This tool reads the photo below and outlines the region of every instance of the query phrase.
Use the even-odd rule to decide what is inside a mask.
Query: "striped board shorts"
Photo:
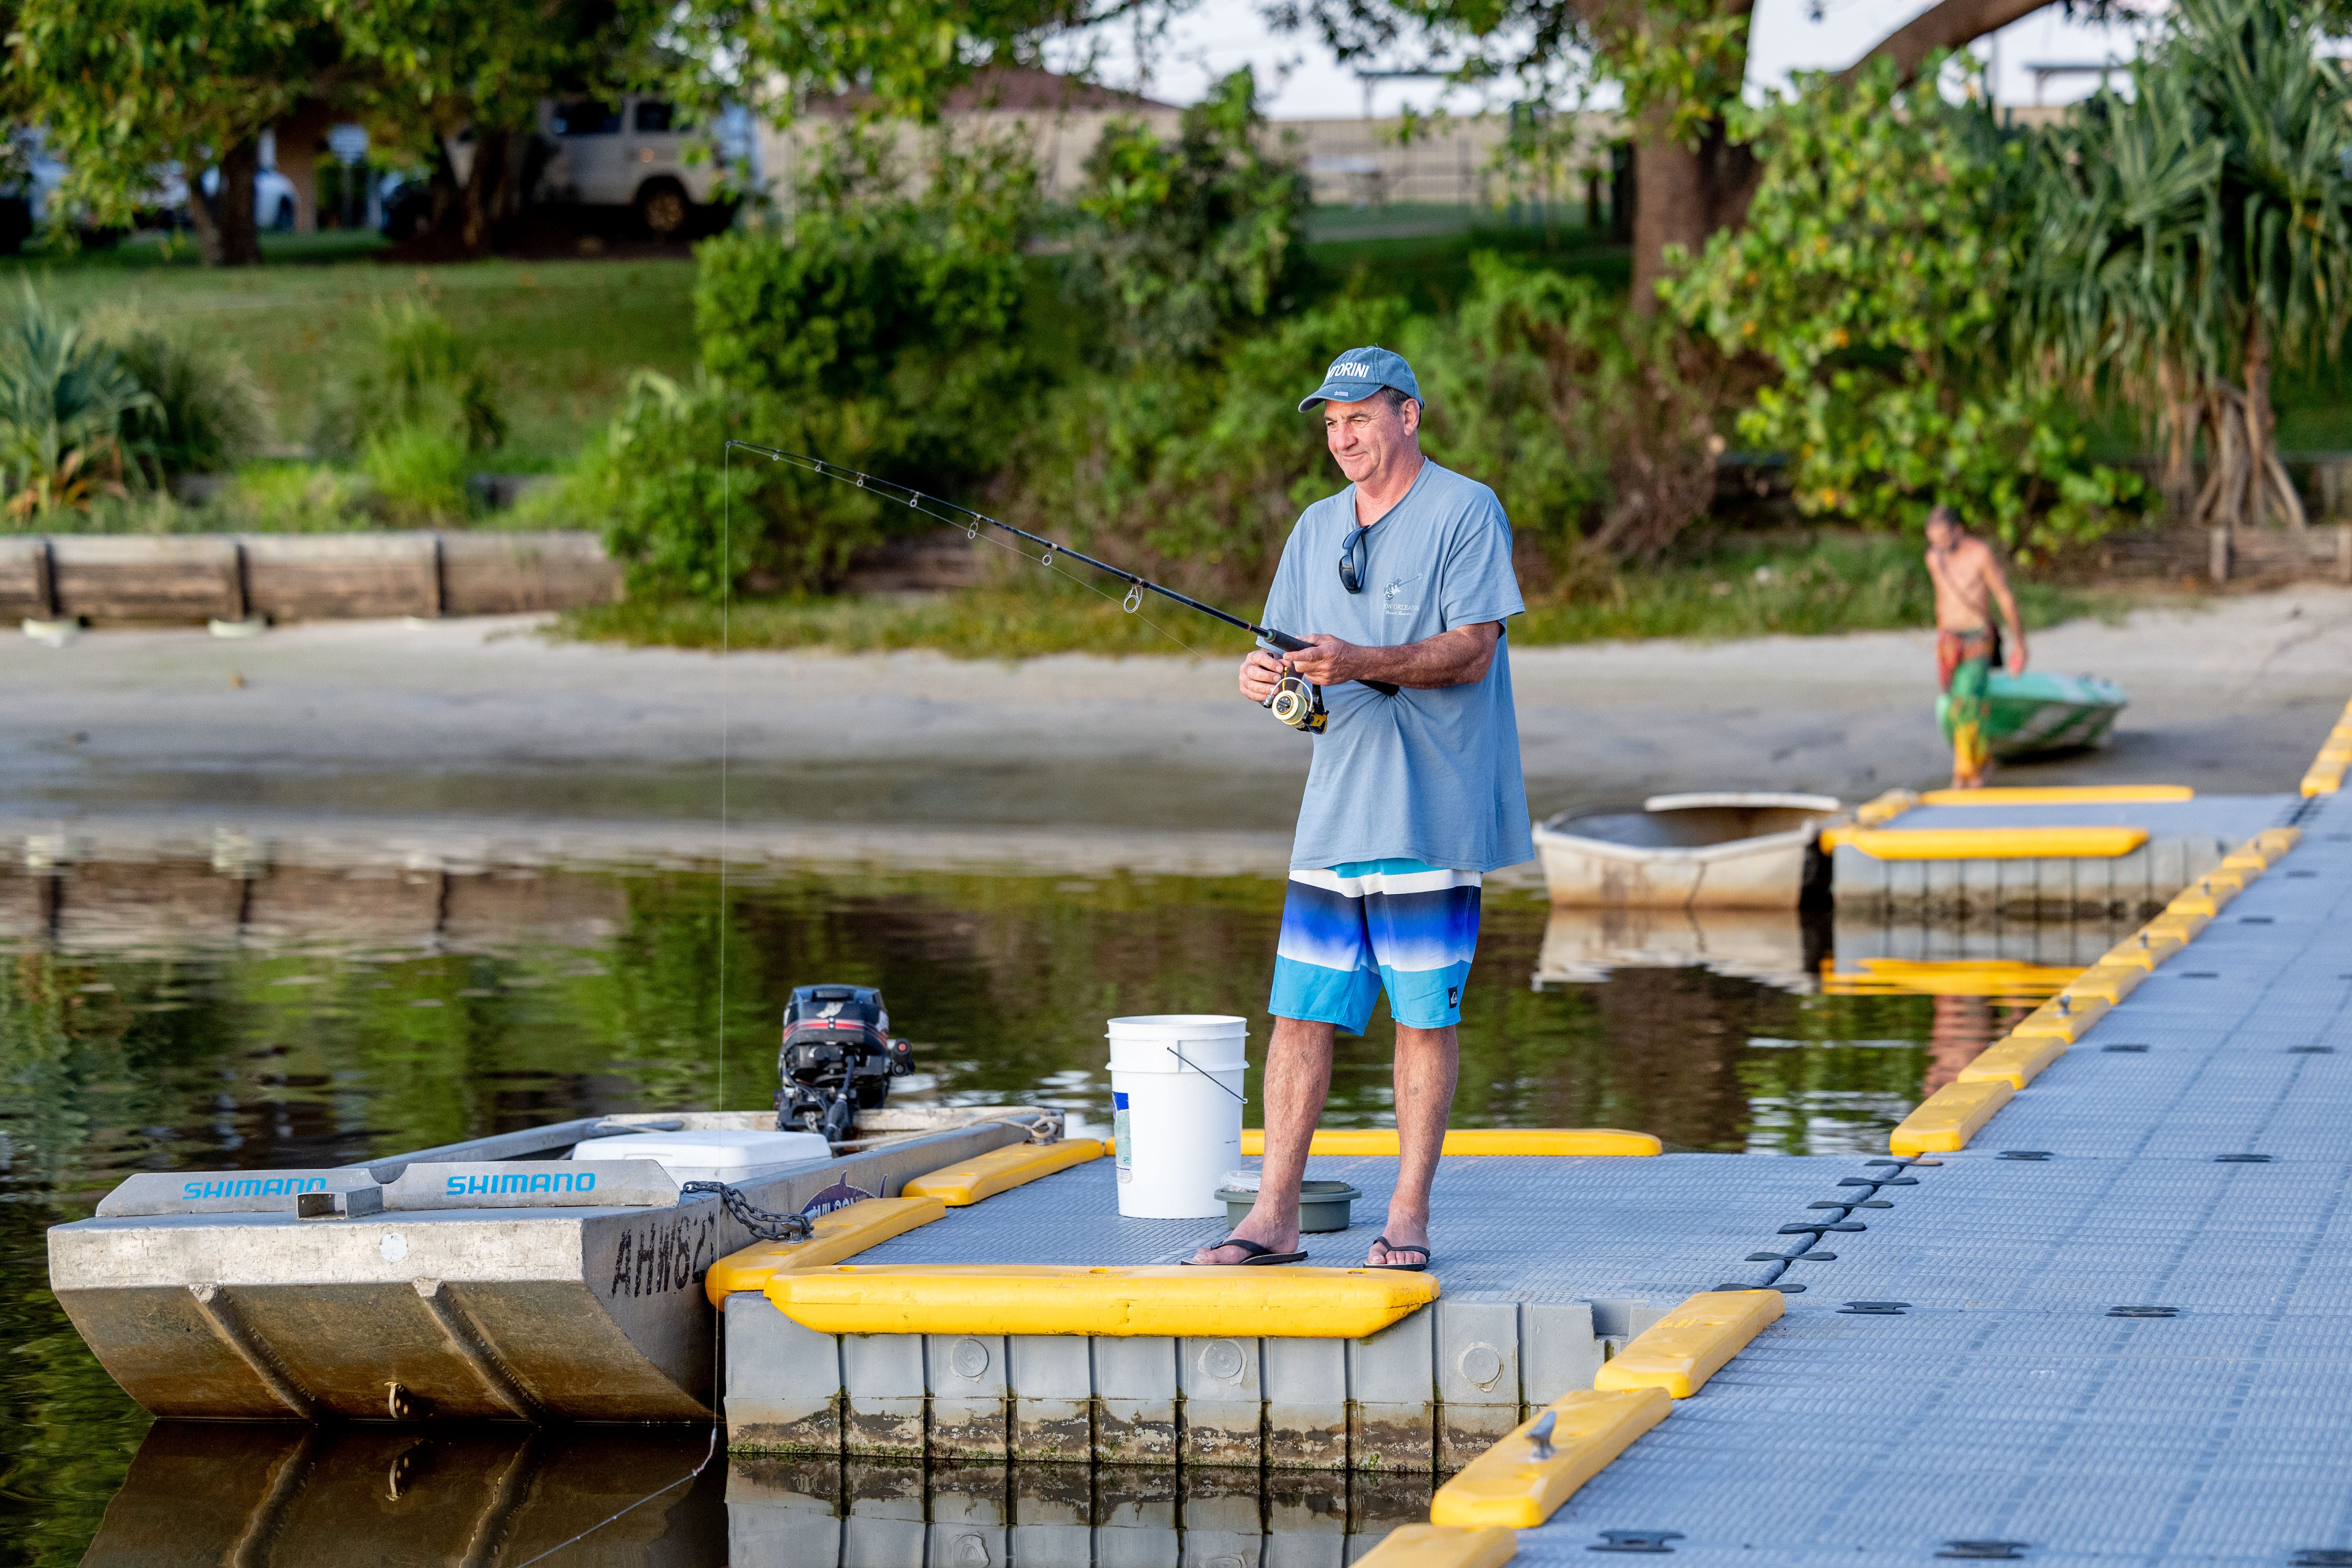
[[[1455,1024],[1479,932],[1482,873],[1433,868],[1414,859],[1392,858],[1291,871],[1281,928],[1269,1011],[1277,1017],[1328,1023],[1349,1034],[1361,1034],[1385,988],[1395,1022],[1411,1027],[1441,1028]]]

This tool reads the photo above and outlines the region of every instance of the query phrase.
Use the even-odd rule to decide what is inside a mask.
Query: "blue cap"
[[[1370,397],[1383,386],[1391,387],[1420,402],[1418,384],[1409,364],[1400,354],[1373,346],[1349,350],[1337,358],[1327,370],[1323,384],[1298,405],[1302,413],[1322,402],[1356,402]]]

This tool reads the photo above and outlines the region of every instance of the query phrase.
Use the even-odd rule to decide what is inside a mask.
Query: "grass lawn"
[[[1543,228],[1477,222],[1448,231],[1376,234],[1369,237],[1343,237],[1348,227],[1335,224],[1321,231],[1331,235],[1305,247],[1317,270],[1316,291],[1326,296],[1349,289],[1403,294],[1418,311],[1452,310],[1471,289],[1470,258],[1475,251],[1496,251],[1521,263],[1590,277],[1610,289],[1622,292],[1631,287],[1631,249],[1578,226],[1561,226],[1548,233]]]
[[[1916,548],[1892,538],[1741,542],[1653,572],[1622,574],[1605,591],[1538,599],[1510,630],[1515,644],[1527,647],[1664,637],[1701,640],[1931,626],[1933,596]],[[949,595],[738,601],[726,619],[727,645],[744,649],[828,648],[848,652],[923,647],[966,658],[1020,658],[1070,651],[1111,655],[1185,653],[1237,659],[1251,645],[1247,636],[1164,601],[1149,602],[1140,615],[1128,616],[1116,601],[1042,575]],[[567,614],[558,622],[558,635],[582,640],[714,648],[721,645],[719,606],[695,602],[635,601]],[[2084,616],[2120,614],[2135,601],[2124,593],[2085,591],[2019,578],[2015,588],[2029,630]],[[1260,605],[1237,603],[1224,607],[1255,615]]]
[[[276,402],[277,446],[292,448],[307,443],[315,399],[352,331],[363,330],[376,303],[405,294],[428,300],[481,344],[499,368],[510,431],[508,444],[483,466],[514,472],[552,468],[569,460],[610,417],[632,370],[643,365],[683,375],[698,361],[690,312],[694,264],[682,260],[486,262],[427,268],[392,266],[366,258],[370,236],[329,236],[265,244],[268,263],[255,269],[205,269],[187,258],[164,258],[152,245],[128,246],[54,261],[35,258],[0,262],[0,298],[12,297],[21,279],[69,308],[130,303],[156,316],[199,321],[236,342]]]

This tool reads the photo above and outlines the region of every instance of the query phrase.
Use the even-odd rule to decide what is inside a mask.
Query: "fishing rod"
[[[1261,626],[1045,537],[913,488],[812,457],[732,439],[726,444],[868,490],[941,521],[964,528],[968,539],[978,539],[983,524],[1040,545],[1045,552],[1038,563],[1051,568],[1055,555],[1066,555],[1130,584],[1122,606],[1130,614],[1136,613],[1147,591],[1251,634],[1276,651],[1289,653],[1308,650],[1314,645],[1272,627]],[[1296,674],[1286,660],[1276,689],[1264,703],[1281,722],[1304,731],[1321,732],[1328,721],[1320,688]],[[1395,696],[1400,689],[1390,683],[1364,679],[1359,683],[1384,696]]]

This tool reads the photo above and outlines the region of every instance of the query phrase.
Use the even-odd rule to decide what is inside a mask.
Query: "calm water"
[[[881,985],[921,1069],[900,1094],[966,1103],[1024,1100],[1064,1106],[1080,1124],[1108,1122],[1102,1020],[1119,1014],[1186,1011],[1250,1013],[1259,1040],[1282,885],[1270,879],[863,872],[733,879],[722,919],[716,878],[699,870],[353,874],[238,864],[102,864],[0,877],[0,1259],[10,1286],[0,1297],[0,1559],[45,1563],[79,1562],[120,1489],[110,1542],[167,1527],[168,1500],[281,1473],[331,1520],[343,1490],[353,1520],[446,1519],[379,1536],[352,1524],[352,1560],[521,1562],[699,1458],[702,1436],[518,1437],[359,1432],[328,1437],[156,1430],[92,1361],[45,1289],[44,1228],[89,1213],[100,1194],[135,1170],[334,1164],[567,1117],[626,1110],[766,1105],[774,1091],[775,1017],[789,986],[824,980]],[[1492,893],[1463,1026],[1458,1125],[1605,1125],[1649,1131],[1680,1149],[1769,1153],[1883,1148],[1883,1131],[1991,1037],[2002,1016],[2000,997],[1811,994],[1692,967],[1622,968],[1598,981],[1570,959],[1599,938],[1555,926],[1537,896]],[[709,1474],[604,1544],[583,1543],[563,1561],[724,1561],[726,1525]],[[1387,1023],[1343,1044],[1328,1123],[1374,1125],[1387,1119]],[[213,1535],[139,1561],[267,1560],[249,1534],[253,1502],[222,1495]],[[1764,933],[1776,979],[1817,973],[1831,937],[1788,923]],[[528,1469],[539,1504],[522,1535],[488,1518],[522,1489],[473,1483]],[[325,1561],[336,1553],[279,1535],[277,1561]]]

